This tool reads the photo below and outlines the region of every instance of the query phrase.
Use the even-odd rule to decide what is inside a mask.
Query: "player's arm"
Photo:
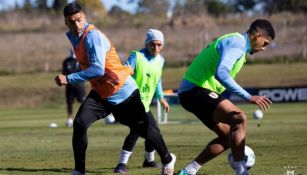
[[[243,52],[239,49],[235,48],[231,48],[226,51],[228,52],[224,52],[219,61],[215,75],[215,78],[229,91],[248,101],[250,100],[251,95],[238,84],[237,83],[230,75],[230,71],[236,62],[243,54]]]
[[[91,30],[87,35],[85,39],[85,46],[87,50],[87,51],[89,66],[88,68],[83,70],[79,72],[74,73],[67,76],[67,79],[70,84],[74,84],[90,80],[97,77],[102,76],[104,75],[105,69],[105,61],[106,55],[108,50],[110,50],[111,45],[109,41],[103,34],[96,30]]]
[[[157,84],[155,91],[155,95],[154,95],[157,99],[158,97],[158,99],[164,108],[165,112],[169,112],[169,110],[170,108],[168,103],[164,97],[162,85],[162,83],[161,79],[160,79]]]
[[[252,96],[237,83],[230,75],[230,71],[233,67],[237,60],[241,58],[245,51],[244,43],[235,40],[241,39],[239,37],[235,37],[231,39],[233,40],[225,40],[225,42],[221,42],[220,46],[218,46],[218,51],[220,55],[220,59],[217,68],[215,75],[216,79],[228,90],[233,93],[236,94],[247,101],[251,103],[256,104],[263,110],[267,110],[268,109],[271,102],[269,99],[264,96]]]
[[[168,103],[166,99],[164,97],[162,85],[162,81],[161,78],[160,78],[156,86],[155,93],[155,98],[156,96],[164,108],[165,112],[169,112],[170,108]],[[163,69],[164,63],[164,59],[161,55],[161,69]]]
[[[238,84],[236,82],[233,78],[228,75],[227,76],[227,70],[222,68],[224,67],[222,65],[220,69],[220,70],[216,71],[220,73],[215,74],[217,78],[224,87],[231,92],[237,95],[251,103],[254,104],[258,105],[262,110],[268,110],[269,108],[269,106],[272,102],[265,96],[253,96],[251,95],[246,91]],[[228,73],[229,74],[229,71]]]
[[[126,66],[131,66],[134,72],[136,72],[136,53],[135,52],[131,52],[131,53],[128,58],[124,64]]]
[[[242,57],[245,51],[245,46],[244,42],[241,37],[237,36],[231,36],[233,37],[228,37],[223,39],[217,46],[217,50],[220,56],[219,60],[215,74],[215,78],[229,91],[248,101],[249,101],[251,95],[240,86],[230,75],[230,71],[233,67],[236,62]]]

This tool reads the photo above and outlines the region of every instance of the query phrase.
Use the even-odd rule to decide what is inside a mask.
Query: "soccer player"
[[[85,90],[84,83],[78,83],[76,84],[68,84],[65,88],[66,105],[67,109],[67,117],[66,126],[68,127],[72,127],[73,125],[73,118],[74,120],[73,111],[73,104],[75,97],[80,104],[84,99],[85,97]],[[62,73],[63,75],[67,75],[80,71],[80,67],[77,61],[74,53],[72,49],[70,48],[68,51],[69,55],[65,60],[64,58],[62,69]]]
[[[162,32],[158,30],[154,29],[149,29],[146,34],[145,44],[145,48],[138,51],[133,51],[126,62],[126,64],[132,67],[134,71],[133,77],[136,81],[137,85],[140,90],[141,99],[144,105],[146,111],[149,124],[153,126],[156,130],[155,132],[160,132],[155,120],[150,110],[150,105],[153,98],[155,94],[166,111],[164,112],[169,112],[169,106],[163,95],[162,85],[161,80],[162,70],[164,62],[164,58],[160,54],[163,48],[164,44],[164,37]],[[127,164],[133,148],[134,147],[139,136],[137,132],[133,129],[130,129],[130,133],[126,138],[123,145],[122,149],[120,153],[119,163],[114,170],[115,173],[127,174]],[[154,154],[155,154],[153,145],[147,140],[145,140],[145,159],[143,163],[142,167],[160,167],[158,163],[155,162],[154,158]]]
[[[75,167],[71,175],[82,175],[86,174],[86,150],[88,145],[87,136],[87,130],[94,122],[105,117],[112,112],[117,121],[135,130],[142,137],[150,141],[160,156],[162,164],[162,170],[161,174],[165,175],[169,175],[173,174],[176,157],[168,151],[162,136],[159,132],[155,132],[155,129],[148,122],[144,106],[140,98],[140,94],[134,79],[130,76],[133,71],[130,66],[123,66],[120,61],[119,57],[114,47],[108,38],[94,26],[87,23],[85,14],[80,5],[76,1],[67,4],[64,8],[65,23],[69,30],[66,35],[70,41],[82,70],[78,72],[67,75],[59,75],[55,77],[56,84],[60,86],[88,81],[90,81],[92,88],[88,95],[81,105],[74,120],[73,127],[73,140],[72,140],[75,162]]]
[[[246,60],[246,55],[264,51],[266,47],[271,43],[275,36],[275,32],[273,27],[269,21],[262,19],[258,19],[253,21],[246,33],[230,33],[222,36],[215,40],[205,48],[201,52],[193,61],[186,72],[178,92],[181,105],[188,111],[192,113],[211,130],[216,133],[217,137],[208,143],[202,152],[189,164],[178,172],[179,175],[195,175],[204,164],[217,156],[227,149],[231,147],[235,163],[236,175],[249,175],[244,160],[244,151],[246,132],[246,114],[239,108],[230,101],[219,95],[226,89],[246,100],[247,102],[258,105],[263,110],[268,110],[271,102],[266,96],[252,96],[233,80],[238,72],[239,72]]]

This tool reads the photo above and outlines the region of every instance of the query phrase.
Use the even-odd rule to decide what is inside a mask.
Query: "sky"
[[[128,3],[129,0],[101,0],[108,11],[112,6],[117,5],[123,9],[124,9],[132,13],[134,12],[137,6],[137,4],[133,3],[135,4]],[[0,10],[8,8],[13,8],[16,3],[20,5],[22,5],[24,2],[24,0],[0,0]],[[48,4],[51,5],[53,1],[54,0],[48,0]],[[70,0],[68,1],[72,1],[74,0]]]

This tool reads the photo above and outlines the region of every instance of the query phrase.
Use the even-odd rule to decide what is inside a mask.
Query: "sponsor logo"
[[[306,101],[307,99],[307,88],[290,88],[286,89],[269,89],[259,90],[259,95],[267,96],[270,99],[277,102],[287,101],[285,102],[296,101]]]
[[[211,98],[216,99],[218,98],[218,94],[214,93],[216,92],[211,92],[209,95]]]

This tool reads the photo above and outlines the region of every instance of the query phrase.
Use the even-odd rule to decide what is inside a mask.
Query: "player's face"
[[[146,43],[146,47],[150,54],[154,56],[156,56],[162,51],[163,47],[163,46],[162,42],[157,40],[154,40],[149,43],[147,45]]]
[[[255,36],[251,38],[251,54],[258,53],[256,52],[264,51],[267,45],[268,46],[271,42],[272,41],[271,37],[264,35],[263,34],[259,32],[254,35]]]
[[[65,17],[65,23],[68,28],[70,31],[74,36],[78,36],[82,31],[86,22],[86,18],[84,13],[82,12],[81,12],[74,14],[75,15]]]

